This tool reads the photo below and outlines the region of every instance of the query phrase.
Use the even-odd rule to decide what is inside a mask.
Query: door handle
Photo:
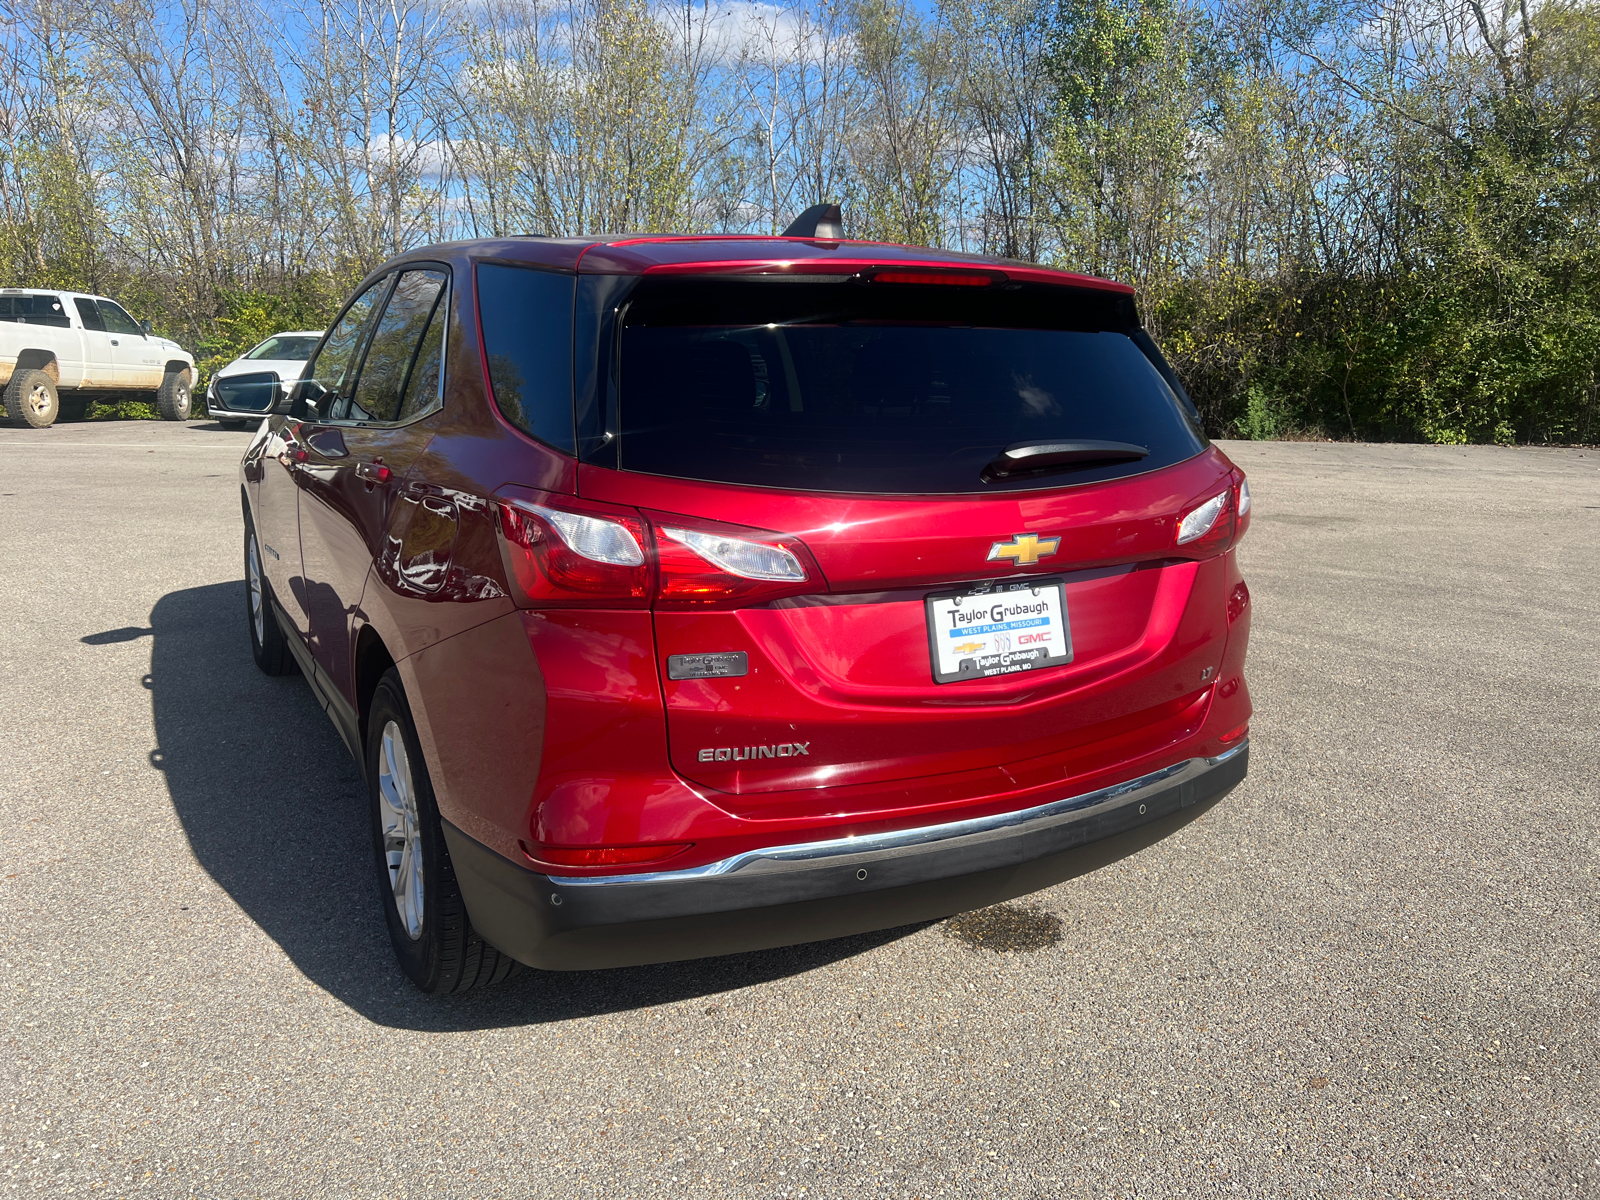
[[[115,346],[119,346],[120,342],[116,339],[111,339],[111,345]]]
[[[358,462],[355,467],[355,474],[368,483],[369,487],[382,483],[387,483],[392,476],[391,470],[379,460],[368,462]]]

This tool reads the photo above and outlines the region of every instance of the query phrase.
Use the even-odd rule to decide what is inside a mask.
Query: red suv
[[[1127,286],[1009,261],[817,237],[648,237],[569,240],[523,237],[436,246],[399,256],[364,282],[326,334],[288,398],[263,423],[241,464],[250,634],[256,661],[269,675],[301,670],[366,775],[382,904],[401,965],[424,991],[451,992],[500,978],[517,962],[558,970],[649,963],[770,947],[929,920],[1031,892],[1125,855],[1176,830],[1241,781],[1247,768],[1249,598],[1234,551],[1250,520],[1245,476],[1204,437],[1194,406],[1140,323]]]

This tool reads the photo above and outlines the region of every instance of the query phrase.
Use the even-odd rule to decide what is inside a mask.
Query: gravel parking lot
[[[419,996],[394,968],[371,888],[358,772],[301,679],[267,680],[252,667],[245,633],[236,463],[249,437],[198,421],[0,429],[0,866],[0,1022],[0,1196],[733,1196],[1600,1196],[1600,453],[1562,450],[1260,443],[1227,445],[1251,477],[1257,516],[1242,555],[1255,600],[1253,774],[1237,792],[1173,840],[1021,903],[925,927],[728,959],[581,975],[522,974],[497,990],[445,1001]]]

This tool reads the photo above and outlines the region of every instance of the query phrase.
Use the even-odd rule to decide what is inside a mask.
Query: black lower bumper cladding
[[[544,969],[578,970],[674,961],[797,944],[937,919],[1021,896],[1098,868],[1165,838],[1206,811],[1244,778],[1249,764],[1247,742],[1213,759],[1192,759],[1117,786],[1010,814],[870,836],[770,848],[689,870],[603,878],[554,878],[511,862],[447,823],[444,834],[473,924],[488,941],[525,964]]]

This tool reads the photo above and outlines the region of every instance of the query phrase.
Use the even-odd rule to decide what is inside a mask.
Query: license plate
[[[928,595],[925,602],[934,682],[941,683],[985,678],[1071,663],[1073,655],[1064,586],[1060,578],[996,583],[957,592]]]

